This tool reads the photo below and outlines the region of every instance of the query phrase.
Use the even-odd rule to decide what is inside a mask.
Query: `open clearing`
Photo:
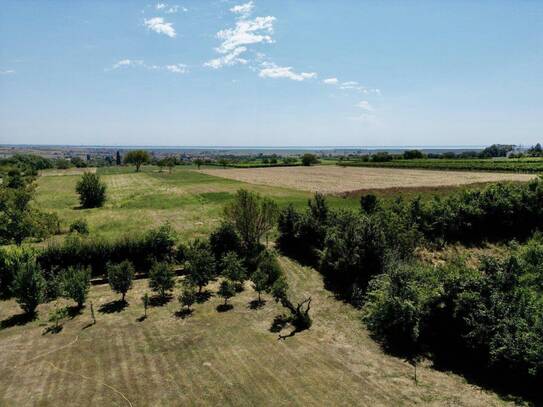
[[[193,314],[183,319],[174,314],[181,308],[175,299],[161,307],[151,307],[147,320],[139,320],[143,313],[140,298],[147,289],[147,280],[138,280],[127,296],[130,305],[126,309],[103,312],[99,307],[119,298],[105,285],[92,286],[89,298],[96,310],[97,324],[92,326],[88,305],[83,313],[65,321],[59,334],[46,333],[48,312],[58,306],[69,304],[63,300],[39,306],[39,319],[22,325],[15,316],[21,312],[14,300],[0,302],[0,406],[106,405],[129,406],[158,405],[271,405],[275,406],[308,405],[347,405],[392,406],[421,404],[439,406],[445,405],[488,406],[505,404],[496,395],[469,384],[462,377],[423,366],[418,368],[419,385],[413,382],[413,368],[403,360],[384,354],[361,325],[359,311],[333,297],[324,287],[320,275],[313,271],[282,257],[281,264],[297,297],[312,295],[313,328],[283,340],[269,330],[273,317],[285,311],[266,295],[267,304],[261,309],[251,309],[248,304],[257,297],[247,283],[245,291],[232,299],[233,309],[224,313],[215,309],[223,300],[213,295],[206,303],[195,304]],[[207,287],[216,292],[216,282]]]
[[[212,175],[254,184],[291,188],[306,191],[328,193],[337,193],[362,190],[400,188],[456,186],[488,182],[507,181],[527,181],[536,176],[528,174],[505,173],[438,171],[384,168],[362,168],[331,166],[315,166],[313,167],[286,167],[239,169],[205,169],[200,172]]]

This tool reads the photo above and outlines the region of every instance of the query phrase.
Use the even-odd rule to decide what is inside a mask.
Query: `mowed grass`
[[[133,167],[109,168],[101,168],[97,171],[107,185],[107,200],[104,208],[94,209],[80,209],[75,187],[81,175],[47,175],[38,178],[37,203],[41,209],[55,212],[59,215],[64,231],[74,219],[83,218],[88,221],[91,234],[99,234],[106,237],[117,237],[126,233],[140,233],[144,230],[168,222],[179,232],[181,238],[192,238],[206,235],[220,223],[223,206],[231,201],[238,189],[245,188],[273,198],[282,207],[292,202],[298,209],[306,206],[311,193],[284,188],[255,185],[199,173],[190,167],[176,167],[172,173],[159,171],[156,167],[149,166],[136,173]],[[333,207],[358,208],[358,198],[349,198],[331,197],[330,203]]]
[[[66,319],[59,334],[47,333],[47,315],[53,308],[72,304],[63,300],[39,306],[39,319],[19,326],[14,316],[21,312],[15,301],[0,302],[0,406],[112,405],[123,406],[166,405],[187,405],[286,406],[299,405],[344,406],[450,405],[483,406],[504,404],[495,395],[468,384],[459,376],[436,371],[422,364],[418,371],[419,385],[413,381],[413,368],[407,362],[383,353],[361,325],[359,311],[335,299],[324,289],[321,275],[282,257],[280,261],[297,299],[309,295],[313,298],[311,312],[314,322],[311,329],[282,340],[269,329],[273,318],[285,311],[265,294],[267,302],[263,308],[253,309],[248,304],[257,297],[248,283],[244,292],[231,299],[233,310],[219,313],[216,308],[223,300],[213,295],[207,302],[195,304],[192,316],[181,318],[175,314],[181,308],[175,300],[161,307],[151,307],[146,320],[140,320],[143,313],[140,298],[147,289],[147,280],[138,280],[127,297],[130,306],[118,312],[100,312],[101,307],[119,298],[105,284],[92,287],[89,300],[93,302],[97,320],[92,326],[89,305],[79,315]],[[216,292],[218,283],[214,282],[207,289]]]

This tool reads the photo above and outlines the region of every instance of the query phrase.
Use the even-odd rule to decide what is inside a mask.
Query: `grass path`
[[[232,299],[233,310],[219,313],[216,308],[223,300],[213,295],[207,302],[195,305],[193,314],[185,319],[175,315],[180,305],[174,300],[162,307],[152,307],[146,320],[141,321],[142,309],[139,299],[147,289],[145,280],[138,280],[127,296],[130,306],[118,312],[105,313],[98,311],[102,305],[118,298],[105,285],[93,286],[90,296],[96,310],[97,324],[91,325],[89,310],[66,321],[59,334],[45,334],[47,314],[56,304],[45,304],[39,307],[40,318],[25,325],[9,326],[5,321],[21,311],[14,301],[0,302],[0,345],[2,352],[0,363],[0,406],[52,405],[235,405],[239,406],[346,405],[386,406],[395,405],[442,405],[485,406],[503,404],[496,396],[466,383],[460,376],[438,372],[428,367],[419,368],[419,386],[412,379],[412,367],[400,359],[384,354],[370,338],[360,322],[359,311],[335,299],[324,289],[320,275],[285,258],[280,259],[296,298],[312,295],[313,327],[285,340],[278,340],[278,334],[269,331],[273,317],[285,311],[265,294],[266,306],[253,310],[248,304],[257,296],[247,282],[245,291]],[[218,287],[216,282],[207,287],[214,293]]]

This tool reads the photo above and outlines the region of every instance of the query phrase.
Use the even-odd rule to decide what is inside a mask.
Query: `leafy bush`
[[[88,235],[89,233],[88,223],[83,219],[77,219],[71,223],[69,229],[70,233],[76,232],[82,235]]]
[[[21,265],[34,261],[36,252],[36,250],[25,246],[19,246],[15,247],[0,247],[0,299],[9,299],[12,295],[12,284],[17,271]]]
[[[122,301],[125,301],[125,296],[127,292],[132,286],[132,282],[134,278],[134,268],[132,264],[129,260],[124,260],[123,262],[116,264],[112,264],[108,265],[108,281],[110,286],[112,290],[122,295]]]
[[[111,241],[95,237],[84,237],[77,235],[70,235],[61,243],[51,243],[37,255],[37,260],[44,270],[53,271],[79,265],[91,267],[93,277],[105,276],[107,263],[119,263],[125,260],[130,260],[137,271],[146,272],[155,261],[170,261],[175,258],[176,250],[175,246],[176,238],[175,234],[169,225],[165,225],[156,229],[148,230],[142,237],[128,236]]]
[[[85,173],[76,185],[76,191],[79,195],[79,198],[82,208],[94,208],[102,206],[106,199],[106,186],[100,179],[99,175],[90,173]]]
[[[82,307],[86,299],[90,286],[90,271],[88,268],[76,267],[69,267],[61,273],[61,292],[64,297],[74,300],[77,304],[78,308]]]
[[[40,268],[38,264],[31,260],[19,264],[13,280],[11,291],[17,302],[21,307],[25,313],[31,315],[35,313],[37,306],[43,302],[45,298],[45,289],[46,283]]]

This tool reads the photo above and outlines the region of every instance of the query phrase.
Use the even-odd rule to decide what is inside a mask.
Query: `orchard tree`
[[[241,253],[241,241],[234,227],[229,223],[223,223],[217,229],[210,234],[209,242],[219,269],[222,266],[221,261],[225,254],[229,252],[233,252],[239,254]]]
[[[158,293],[162,299],[166,298],[167,293],[173,289],[175,285],[175,274],[170,264],[162,262],[156,262],[151,269],[149,277],[149,287],[154,291]]]
[[[188,279],[191,283],[199,288],[198,293],[202,293],[202,288],[208,284],[210,279],[214,278],[215,272],[215,260],[210,247],[206,241],[199,240],[197,239],[190,244],[186,252],[186,261],[185,266],[188,273]]]
[[[82,308],[88,294],[90,286],[90,268],[82,268],[70,267],[61,274],[61,290],[63,297],[74,300],[77,304],[78,308]]]
[[[106,199],[106,185],[102,182],[97,174],[85,173],[76,185],[76,191],[79,195],[79,198],[82,208],[94,208],[102,206]]]
[[[261,293],[267,289],[268,287],[268,278],[266,274],[260,269],[258,269],[252,274],[251,278],[253,285],[254,290],[257,291],[258,295],[258,303],[261,304],[262,302],[261,297]]]
[[[124,163],[127,164],[132,164],[136,166],[136,172],[139,172],[141,165],[149,162],[150,160],[150,156],[148,152],[144,150],[132,150],[134,151],[130,151],[125,155],[124,159]]]
[[[144,316],[146,319],[147,315],[147,310],[149,305],[150,299],[148,293],[145,293],[141,298],[143,306],[144,306]]]
[[[182,306],[186,306],[188,311],[190,311],[191,307],[194,303],[196,300],[196,292],[194,287],[195,286],[189,283],[184,285],[178,299],[180,303]]]
[[[223,275],[227,278],[234,283],[235,289],[238,291],[242,291],[243,287],[243,283],[247,276],[247,271],[242,261],[235,252],[229,252],[223,257],[222,262]]]
[[[224,300],[224,304],[225,308],[228,304],[227,303],[228,299],[229,299],[235,295],[235,289],[233,283],[227,279],[224,279],[219,286],[218,295],[225,299]]]
[[[248,254],[259,245],[261,238],[273,228],[277,217],[278,209],[277,204],[272,200],[261,196],[255,193],[240,188],[237,192],[234,201],[225,207],[224,212],[224,217],[227,222],[232,224],[237,231],[241,239],[244,248]]]
[[[122,295],[122,301],[125,302],[125,296],[127,292],[132,286],[132,282],[134,278],[134,268],[132,264],[128,259],[120,263],[108,266],[108,281],[110,286],[112,290]]]
[[[20,264],[15,274],[11,289],[14,297],[25,313],[29,315],[34,315],[38,305],[44,301],[45,295],[46,282],[39,266],[36,262],[30,260]]]

